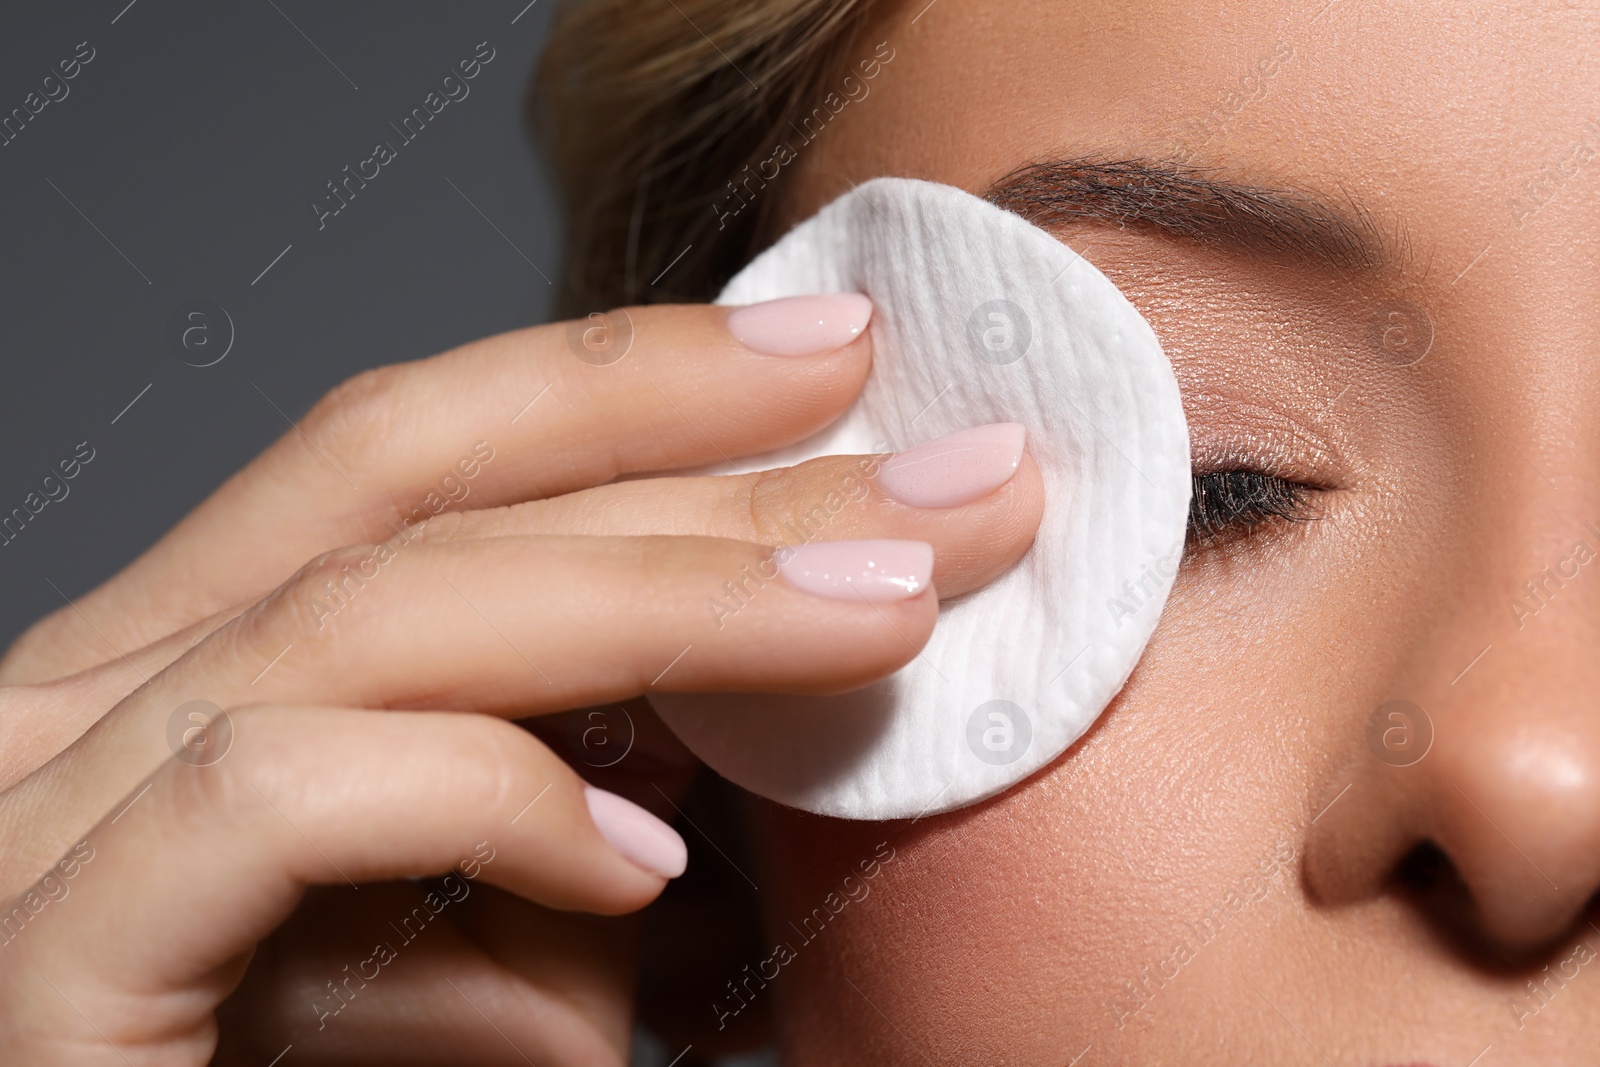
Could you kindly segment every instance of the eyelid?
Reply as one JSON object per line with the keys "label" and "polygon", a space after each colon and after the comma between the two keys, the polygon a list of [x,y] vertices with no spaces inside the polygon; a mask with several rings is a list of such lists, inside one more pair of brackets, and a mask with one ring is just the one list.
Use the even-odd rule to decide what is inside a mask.
{"label": "eyelid", "polygon": [[1320,491],[1334,491],[1348,488],[1349,468],[1343,452],[1327,441],[1306,431],[1302,426],[1280,419],[1269,425],[1242,426],[1230,411],[1229,427],[1214,432],[1206,423],[1214,420],[1191,420],[1192,445],[1191,470],[1194,475],[1246,471],[1273,477]]}
{"label": "eyelid", "polygon": [[1255,469],[1236,468],[1195,473],[1186,539],[1188,545],[1209,547],[1228,542],[1277,523],[1310,521],[1321,517],[1313,498],[1323,490],[1318,487]]}

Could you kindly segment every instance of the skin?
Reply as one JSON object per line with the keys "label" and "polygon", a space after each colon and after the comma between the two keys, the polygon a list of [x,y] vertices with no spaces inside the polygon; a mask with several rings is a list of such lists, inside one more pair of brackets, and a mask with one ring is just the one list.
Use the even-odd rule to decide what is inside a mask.
{"label": "skin", "polygon": [[[834,350],[777,358],[738,344],[720,307],[633,308],[634,346],[604,368],[574,357],[563,322],[479,341],[427,361],[382,369],[346,383],[123,573],[27,632],[0,663],[0,840],[6,933],[0,944],[0,1061],[35,1064],[267,1063],[293,1044],[297,1063],[625,1063],[630,1040],[637,925],[601,920],[652,902],[669,880],[613,848],[590,817],[580,776],[533,733],[507,721],[629,700],[651,690],[838,692],[890,674],[917,653],[936,620],[938,594],[960,595],[1006,570],[1030,545],[1043,506],[1039,472],[1026,458],[996,491],[955,509],[910,508],[860,476],[865,457],[839,457],[743,476],[612,481],[619,475],[705,465],[723,456],[763,452],[809,435],[850,406],[871,367],[867,335]],[[856,502],[829,523],[838,537],[923,541],[935,549],[932,584],[893,603],[819,597],[774,580],[720,628],[705,606],[725,580],[769,558],[775,531],[853,477]],[[592,779],[671,814],[694,769],[636,703],[638,754]],[[232,747],[197,765],[177,757],[168,724],[197,693],[231,711]],[[454,468],[474,483],[447,511],[402,534],[389,526]],[[313,609],[352,564],[365,578],[332,614]],[[439,917],[411,938],[398,928],[419,906]],[[466,472],[462,449],[492,440],[494,453]]]}
{"label": "skin", "polygon": [[[940,180],[981,194],[1018,165],[1053,158],[1186,160],[1220,178],[1314,195],[1370,218],[1390,251],[1375,270],[1348,271],[1103,223],[1068,224],[1055,231],[1110,276],[1153,323],[1182,384],[1198,469],[1250,466],[1319,486],[1308,522],[1264,524],[1248,537],[1189,552],[1152,644],[1125,691],[1086,737],[1043,772],[993,802],[913,824],[842,824],[763,805],[757,818],[770,937],[777,941],[885,839],[897,858],[773,983],[786,1063],[1550,1064],[1592,1062],[1600,1035],[1599,923],[1589,902],[1600,883],[1599,580],[1586,565],[1530,615],[1524,587],[1586,542],[1600,549],[1600,394],[1600,134],[1592,104],[1600,93],[1600,6],[1582,2],[1489,9],[1436,4],[1246,3],[1212,4],[943,0],[891,6],[863,40],[892,42],[895,62],[800,161],[785,206],[792,222],[863,179],[886,174]],[[1435,731],[1425,757],[1401,768],[1376,758],[1366,730],[1379,704],[1398,697],[1421,706]],[[1427,359],[1399,367],[1373,338],[1373,313],[1397,300],[1435,332]],[[1194,931],[1218,905],[1231,910],[1212,937]],[[1245,81],[1276,50],[1273,74]]]}

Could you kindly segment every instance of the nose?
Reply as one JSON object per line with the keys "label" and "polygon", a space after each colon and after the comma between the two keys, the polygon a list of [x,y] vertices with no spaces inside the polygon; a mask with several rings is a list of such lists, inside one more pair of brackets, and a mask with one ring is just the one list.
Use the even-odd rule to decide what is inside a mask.
{"label": "nose", "polygon": [[1306,878],[1313,894],[1331,905],[1371,898],[1391,886],[1405,859],[1429,845],[1447,859],[1468,898],[1464,920],[1496,949],[1513,953],[1536,950],[1558,937],[1576,921],[1600,886],[1600,655],[1600,530],[1574,522],[1567,538],[1541,546],[1542,567],[1521,561],[1473,584],[1484,591],[1478,610],[1458,612],[1457,621],[1441,625],[1389,684],[1398,690],[1371,710],[1343,773],[1331,779],[1306,841]]}

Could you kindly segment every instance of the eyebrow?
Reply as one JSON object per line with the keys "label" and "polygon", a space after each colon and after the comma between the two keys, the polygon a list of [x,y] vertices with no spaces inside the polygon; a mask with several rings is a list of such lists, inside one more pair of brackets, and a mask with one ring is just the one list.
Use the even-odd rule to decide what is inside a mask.
{"label": "eyebrow", "polygon": [[1089,220],[1124,227],[1143,226],[1185,240],[1248,253],[1283,256],[1343,271],[1372,271],[1385,262],[1384,245],[1371,218],[1354,205],[1347,211],[1299,193],[1221,180],[1198,168],[1137,159],[1106,162],[1084,159],[1032,162],[999,179],[984,196],[987,200],[1042,227]]}

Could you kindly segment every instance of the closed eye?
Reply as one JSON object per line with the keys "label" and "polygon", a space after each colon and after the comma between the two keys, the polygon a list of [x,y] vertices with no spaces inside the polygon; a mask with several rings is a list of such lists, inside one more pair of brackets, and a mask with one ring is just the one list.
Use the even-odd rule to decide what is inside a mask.
{"label": "closed eye", "polygon": [[1251,532],[1269,523],[1305,521],[1316,517],[1311,504],[1319,488],[1253,470],[1237,469],[1193,474],[1187,538],[1192,545],[1215,544]]}

